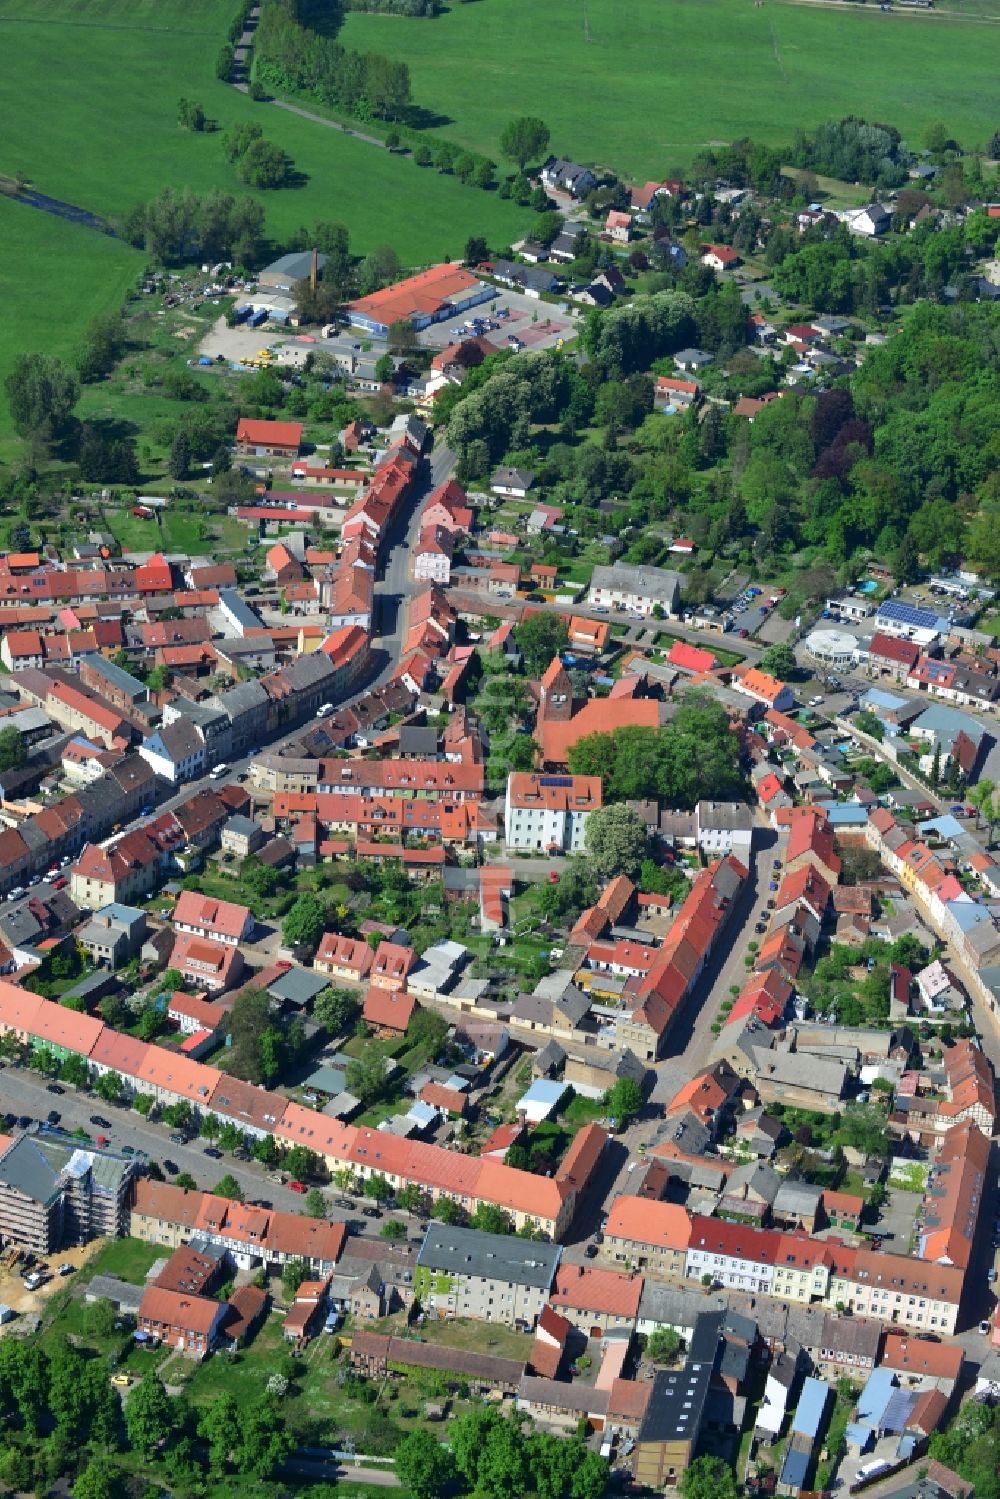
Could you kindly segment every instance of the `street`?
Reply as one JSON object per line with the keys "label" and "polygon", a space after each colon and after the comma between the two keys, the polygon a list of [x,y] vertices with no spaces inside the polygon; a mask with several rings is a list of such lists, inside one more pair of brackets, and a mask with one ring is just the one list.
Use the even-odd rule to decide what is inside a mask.
{"label": "street", "polygon": [[[441,443],[427,456],[427,474],[406,501],[387,537],[381,563],[384,575],[375,583],[376,612],[371,669],[352,692],[334,704],[338,707],[350,706],[392,677],[401,656],[407,630],[407,602],[423,587],[408,576],[410,552],[419,532],[421,511],[429,492],[449,478],[455,465],[455,455]],[[157,805],[153,816],[172,810],[197,792],[216,789],[219,783],[207,774],[186,783]],[[307,724],[303,720],[294,727],[271,739],[262,738],[262,746],[274,751],[297,738]],[[228,762],[228,781],[248,778],[252,757],[246,756]],[[7,903],[14,906],[33,896],[44,898],[52,889],[40,877],[24,887],[27,894]],[[121,826],[122,833],[141,827],[150,818],[139,815]]]}

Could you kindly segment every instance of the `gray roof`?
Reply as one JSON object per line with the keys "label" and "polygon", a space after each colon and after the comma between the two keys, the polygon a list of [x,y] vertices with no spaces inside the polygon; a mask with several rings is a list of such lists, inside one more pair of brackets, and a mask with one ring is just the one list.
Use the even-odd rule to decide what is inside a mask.
{"label": "gray roof", "polygon": [[158,730],[159,741],[170,760],[174,763],[196,756],[203,751],[204,746],[192,723],[186,718],[180,718]]}
{"label": "gray roof", "polygon": [[418,1265],[431,1271],[494,1279],[547,1291],[551,1287],[561,1255],[561,1247],[432,1222],[428,1228],[417,1258]]}
{"label": "gray roof", "polygon": [[[287,277],[290,282],[302,280],[309,276],[311,270],[312,250],[287,253],[265,267],[260,276],[278,276]],[[318,254],[317,259],[318,268],[321,273],[327,261],[326,255]]]}
{"label": "gray roof", "polygon": [[86,1288],[85,1299],[89,1301],[109,1299],[116,1308],[134,1316],[138,1311],[145,1289],[145,1285],[134,1285],[115,1276],[99,1274],[92,1278]]}
{"label": "gray roof", "polygon": [[260,617],[243,598],[237,590],[229,588],[224,588],[219,590],[220,605],[224,605],[227,611],[245,628],[259,628],[263,624]]}
{"label": "gray roof", "polygon": [[47,1132],[19,1136],[0,1159],[0,1180],[20,1191],[31,1200],[47,1205],[59,1195],[64,1174],[78,1177],[90,1172],[96,1184],[115,1191],[123,1176],[130,1174],[133,1168],[131,1160],[106,1152],[83,1147],[69,1136]]}
{"label": "gray roof", "polygon": [[704,1292],[675,1287],[647,1278],[644,1282],[639,1305],[638,1323],[652,1323],[659,1326],[694,1327],[699,1316],[705,1312],[726,1311],[726,1298],[714,1293],[707,1296]]}
{"label": "gray roof", "polygon": [[110,686],[134,699],[143,699],[149,694],[145,684],[130,673],[100,655],[95,655],[88,661],[88,667],[104,679]]}
{"label": "gray roof", "polygon": [[236,814],[228,819],[223,831],[242,837],[252,837],[257,833],[263,831],[261,824],[255,820],[242,815]]}
{"label": "gray roof", "polygon": [[773,1207],[776,1214],[780,1216],[788,1214],[800,1214],[811,1216],[817,1214],[822,1196],[822,1188],[811,1183],[784,1180],[773,1200]]}
{"label": "gray roof", "polygon": [[324,976],[302,968],[290,968],[270,985],[268,991],[274,998],[296,1005],[305,1005],[328,986],[329,980]]}
{"label": "gray roof", "polygon": [[652,566],[640,566],[617,562],[610,566],[599,565],[594,567],[590,585],[591,592],[601,588],[609,590],[626,590],[667,603],[671,608],[682,586],[682,578],[678,573]]}
{"label": "gray roof", "polygon": [[414,725],[402,725],[399,730],[399,750],[401,755],[414,755],[423,758],[434,758],[438,751],[438,731],[430,727]]}

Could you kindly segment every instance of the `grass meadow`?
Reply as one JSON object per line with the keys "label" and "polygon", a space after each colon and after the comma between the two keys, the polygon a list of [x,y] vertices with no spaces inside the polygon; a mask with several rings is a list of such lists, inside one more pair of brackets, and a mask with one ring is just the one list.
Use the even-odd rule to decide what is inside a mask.
{"label": "grass meadow", "polygon": [[482,233],[494,244],[506,244],[529,224],[531,215],[494,195],[416,167],[413,162],[269,105],[256,105],[214,77],[214,64],[232,13],[229,0],[7,0],[0,0],[0,47],[9,62],[0,85],[4,130],[0,150],[0,173],[26,172],[37,189],[110,218],[166,186],[245,191],[224,159],[220,133],[192,134],[177,125],[177,102],[182,95],[198,100],[223,129],[251,117],[262,124],[266,136],[284,148],[305,180],[301,186],[263,194],[269,239],[278,247],[296,228],[322,220],[339,220],[350,226],[352,248],[360,253],[391,243],[406,263],[418,265],[461,253],[468,234]]}
{"label": "grass meadow", "polygon": [[[122,243],[0,196],[0,304],[3,308],[3,335],[0,339],[0,386],[8,374],[17,354],[23,350],[41,350],[64,358],[75,353],[82,330],[95,315],[119,304],[136,279],[144,261],[141,255]],[[0,395],[0,459],[13,453],[5,399]]]}
{"label": "grass meadow", "polygon": [[471,148],[496,155],[499,133],[510,116],[538,113],[550,125],[553,152],[640,178],[684,166],[703,145],[749,135],[775,145],[789,142],[795,129],[852,113],[895,125],[916,142],[928,120],[942,118],[965,146],[985,141],[997,126],[995,58],[1000,32],[977,18],[998,14],[997,0],[958,0],[960,15],[883,13],[875,3],[847,9],[776,0],[755,8],[751,0],[481,0],[458,4],[433,21],[352,12],[340,33],[345,45],[381,50],[409,62],[415,101],[451,119],[441,132]]}

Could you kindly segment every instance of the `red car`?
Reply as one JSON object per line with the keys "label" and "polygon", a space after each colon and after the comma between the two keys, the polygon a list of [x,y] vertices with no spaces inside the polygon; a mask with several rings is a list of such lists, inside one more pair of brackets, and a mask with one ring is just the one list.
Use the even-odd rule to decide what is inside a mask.
{"label": "red car", "polygon": [[558,884],[561,877],[556,870],[550,871],[548,878],[548,882],[553,885]]}
{"label": "red car", "polygon": [[57,891],[63,889],[67,886],[68,882],[67,878],[63,875],[60,875],[52,881],[53,889]]}
{"label": "red car", "polygon": [[287,1184],[289,1189],[294,1192],[301,1194],[305,1194],[307,1192],[307,1188],[305,1184],[299,1181],[292,1181]]}

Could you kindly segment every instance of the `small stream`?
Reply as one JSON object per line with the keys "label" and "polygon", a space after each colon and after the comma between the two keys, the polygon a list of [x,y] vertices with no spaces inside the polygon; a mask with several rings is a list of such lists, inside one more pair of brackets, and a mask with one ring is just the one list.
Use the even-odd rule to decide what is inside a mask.
{"label": "small stream", "polygon": [[19,202],[86,228],[114,237],[116,233],[108,223],[87,210],[51,197],[25,186],[19,194],[9,190],[5,191],[5,195],[10,201]]}

